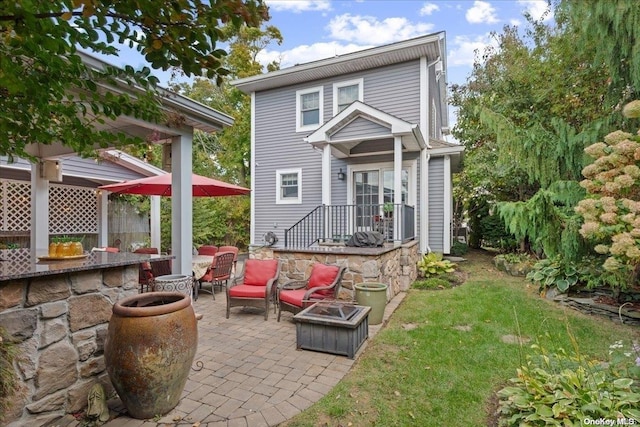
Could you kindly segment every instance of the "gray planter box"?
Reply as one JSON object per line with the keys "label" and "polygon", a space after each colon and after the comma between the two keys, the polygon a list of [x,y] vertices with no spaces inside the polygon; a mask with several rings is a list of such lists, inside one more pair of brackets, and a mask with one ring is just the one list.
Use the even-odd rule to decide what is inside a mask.
{"label": "gray planter box", "polygon": [[368,337],[368,316],[371,308],[367,306],[359,306],[346,303],[328,302],[318,302],[295,315],[297,348],[302,349],[318,351],[346,356],[352,360],[359,348]]}

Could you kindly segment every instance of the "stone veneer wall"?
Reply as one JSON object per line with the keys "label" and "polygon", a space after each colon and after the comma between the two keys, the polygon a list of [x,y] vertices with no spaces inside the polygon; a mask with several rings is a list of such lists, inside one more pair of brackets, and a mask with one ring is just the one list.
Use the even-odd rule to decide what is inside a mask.
{"label": "stone veneer wall", "polygon": [[93,384],[100,382],[109,394],[113,390],[105,368],[104,353],[104,342],[113,305],[117,300],[138,293],[138,265],[22,279],[0,283],[0,325],[18,341],[20,359],[16,366],[21,382],[21,394],[13,398],[14,403],[0,424],[12,426],[37,426],[46,424],[67,413],[76,413],[86,408],[88,392]]}
{"label": "stone veneer wall", "polygon": [[348,267],[343,277],[341,290],[339,298],[343,300],[354,300],[354,285],[367,282],[380,282],[388,285],[387,294],[387,302],[400,292],[408,290],[417,277],[417,263],[420,256],[418,250],[419,246],[417,242],[410,242],[379,255],[344,253],[337,251],[323,250],[318,252],[277,249],[266,247],[258,247],[251,250],[250,257],[258,259],[271,259],[276,258],[282,261],[279,284],[292,280],[303,280],[309,277],[313,264],[318,262]]}

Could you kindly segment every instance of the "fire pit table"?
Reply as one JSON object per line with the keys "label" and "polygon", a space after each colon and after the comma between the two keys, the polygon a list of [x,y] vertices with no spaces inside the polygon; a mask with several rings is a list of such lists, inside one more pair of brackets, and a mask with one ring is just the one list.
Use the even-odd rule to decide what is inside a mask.
{"label": "fire pit table", "polygon": [[371,307],[339,302],[317,302],[295,315],[297,348],[344,355],[352,360],[362,344],[368,337],[368,317]]}

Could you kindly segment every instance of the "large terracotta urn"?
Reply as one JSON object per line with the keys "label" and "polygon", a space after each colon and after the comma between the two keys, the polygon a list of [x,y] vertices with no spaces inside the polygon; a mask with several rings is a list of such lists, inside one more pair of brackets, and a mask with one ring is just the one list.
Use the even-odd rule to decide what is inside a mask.
{"label": "large terracotta urn", "polygon": [[108,374],[115,389],[131,416],[138,419],[148,419],[166,414],[178,404],[188,376],[197,348],[197,322],[191,302],[190,296],[177,292],[148,292],[122,299],[114,305],[105,343],[105,361]]}

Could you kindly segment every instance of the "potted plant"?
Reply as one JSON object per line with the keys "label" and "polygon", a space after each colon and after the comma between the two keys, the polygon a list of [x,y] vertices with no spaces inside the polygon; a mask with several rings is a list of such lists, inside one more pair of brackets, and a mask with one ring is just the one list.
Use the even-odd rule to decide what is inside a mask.
{"label": "potted plant", "polygon": [[394,204],[391,202],[385,202],[383,206],[383,210],[385,217],[389,218],[393,216],[394,208]]}

